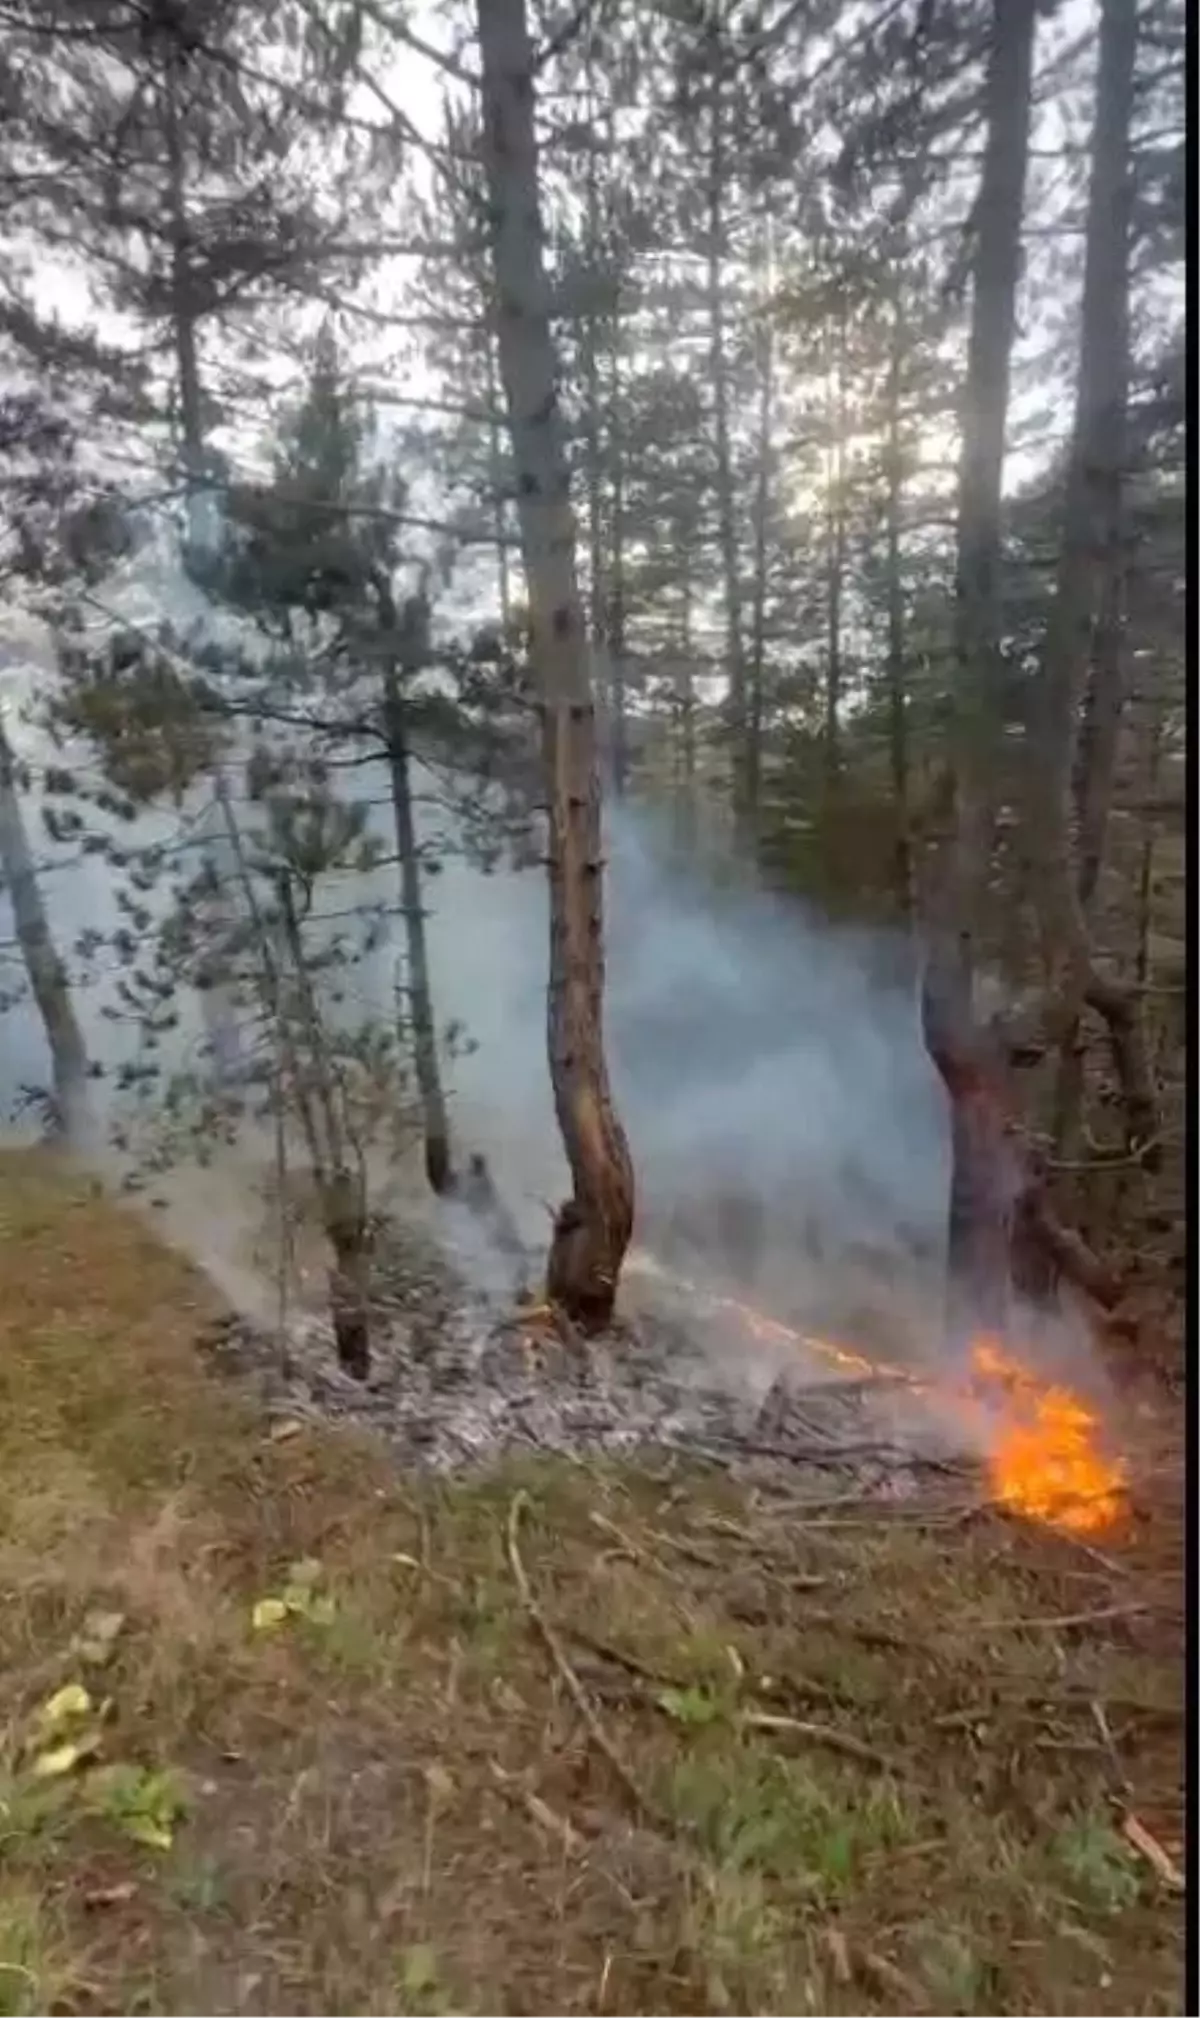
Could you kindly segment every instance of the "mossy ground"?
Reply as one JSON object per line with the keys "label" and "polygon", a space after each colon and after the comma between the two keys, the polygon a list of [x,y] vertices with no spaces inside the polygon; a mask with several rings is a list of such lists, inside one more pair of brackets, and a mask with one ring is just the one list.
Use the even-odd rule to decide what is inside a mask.
{"label": "mossy ground", "polygon": [[[444,2012],[1181,2012],[1182,1902],[1122,1831],[1131,1813],[1180,1861],[1182,1697],[1178,1532],[1172,1512],[1154,1512],[1095,1552],[944,1493],[923,1506],[835,1505],[803,1479],[790,1505],[696,1469],[540,1464],[453,1485],[398,1476],[383,1451],[353,1434],[265,1422],[251,1400],[205,1368],[193,1342],[213,1304],[204,1284],[134,1219],[40,1153],[0,1155],[0,2012]],[[86,1687],[93,1709],[57,1731],[87,1754],[71,1771],[38,1779],[38,1708],[73,1681]],[[282,1622],[255,1627],[255,1606],[286,1591],[298,1560],[310,1580]]]}

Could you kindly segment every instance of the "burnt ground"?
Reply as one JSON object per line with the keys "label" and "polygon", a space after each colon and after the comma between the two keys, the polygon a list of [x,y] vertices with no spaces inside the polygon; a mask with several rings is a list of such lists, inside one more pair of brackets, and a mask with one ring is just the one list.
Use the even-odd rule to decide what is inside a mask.
{"label": "burnt ground", "polygon": [[[986,1503],[970,1470],[900,1461],[848,1427],[844,1391],[786,1456],[756,1453],[752,1402],[711,1459],[674,1448],[671,1412],[696,1408],[672,1348],[640,1345],[675,1366],[676,1398],[641,1376],[653,1448],[564,1456],[587,1408],[594,1442],[637,1382],[612,1354],[582,1374],[562,1346],[528,1367],[523,1339],[399,1289],[394,1358],[355,1409],[380,1411],[378,1425],[328,1420],[349,1407],[314,1333],[290,1344],[232,1333],[210,1287],[136,1220],[42,1154],[0,1160],[0,2011],[1174,2012],[1182,2009],[1182,1584],[1177,1416],[1165,1407],[1139,1430],[1132,1510],[1118,1532],[1082,1542],[1013,1520]],[[448,1328],[457,1334],[458,1388],[498,1394],[500,1461],[448,1469],[471,1439],[461,1398],[447,1414]],[[417,1420],[436,1425],[421,1466],[396,1461]],[[527,1395],[539,1382],[554,1398],[538,1418]],[[880,1498],[883,1470],[905,1489]],[[424,1379],[420,1409],[402,1391]]]}
{"label": "burnt ground", "polygon": [[658,1297],[641,1296],[635,1317],[586,1345],[527,1298],[524,1312],[511,1295],[481,1293],[444,1233],[413,1224],[389,1228],[376,1250],[372,1378],[364,1385],[339,1372],[328,1317],[317,1306],[272,1326],[224,1313],[202,1339],[202,1347],[224,1366],[251,1376],[271,1413],[356,1421],[383,1436],[403,1463],[452,1474],[519,1454],[631,1457],[642,1451],[691,1453],[722,1462],[808,1463],[894,1494],[908,1490],[928,1470],[955,1470],[970,1462],[894,1379],[837,1378],[797,1347],[767,1359],[749,1336],[739,1337],[725,1308],[671,1294],[669,1278],[657,1278]]}

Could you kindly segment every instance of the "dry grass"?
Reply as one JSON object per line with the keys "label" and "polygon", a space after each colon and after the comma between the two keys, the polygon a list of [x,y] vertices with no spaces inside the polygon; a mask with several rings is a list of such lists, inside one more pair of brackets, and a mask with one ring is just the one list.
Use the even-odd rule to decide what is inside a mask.
{"label": "dry grass", "polygon": [[[1110,1560],[977,1509],[946,1504],[898,1510],[762,1503],[717,1476],[546,1464],[466,1486],[398,1479],[378,1450],[346,1433],[271,1434],[250,1402],[203,1369],[192,1341],[210,1305],[203,1287],[139,1225],[37,1156],[6,1156],[0,1168],[0,2011],[686,2011],[1171,2012],[1183,2010],[1181,1902],[1121,1832],[1130,1811],[1179,1856],[1181,1700],[1178,1556],[1169,1526],[1122,1539]],[[79,1679],[92,1693],[98,1752],[72,1772],[36,1781],[31,1721],[54,1689]],[[254,1605],[283,1589],[298,1558],[320,1564],[314,1614],[255,1631]],[[130,1813],[165,1820],[169,1847],[131,1841]],[[121,1620],[107,1659],[93,1645],[97,1611]]]}

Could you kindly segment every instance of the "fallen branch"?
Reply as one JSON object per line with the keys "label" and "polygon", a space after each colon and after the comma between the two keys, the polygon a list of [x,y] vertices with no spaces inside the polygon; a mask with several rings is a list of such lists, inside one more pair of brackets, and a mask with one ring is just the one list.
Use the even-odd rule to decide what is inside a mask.
{"label": "fallen branch", "polygon": [[1099,1734],[1113,1770],[1115,1779],[1123,1794],[1129,1796],[1133,1790],[1122,1764],[1104,1706],[1100,1700],[1094,1698],[1090,1706],[1093,1721]]}
{"label": "fallen branch", "polygon": [[994,1619],[977,1622],[976,1630],[989,1632],[1046,1630],[1059,1631],[1146,1614],[1154,1608],[1146,1602],[1135,1602],[1043,1618]]}
{"label": "fallen branch", "polygon": [[865,1440],[836,1445],[821,1443],[797,1447],[793,1445],[709,1431],[704,1439],[695,1442],[671,1441],[671,1447],[691,1454],[698,1451],[721,1463],[730,1463],[738,1457],[760,1456],[780,1459],[797,1466],[809,1465],[815,1468],[839,1468],[852,1461],[871,1459],[877,1462],[888,1461],[889,1467],[903,1471],[927,1470],[958,1476],[978,1468],[976,1460],[961,1458],[940,1458],[887,1442]]}
{"label": "fallen branch", "polygon": [[860,1953],[858,1968],[873,1990],[899,2010],[915,2009],[920,1993],[898,1967],[887,1958],[872,1951],[865,1950]]}
{"label": "fallen branch", "polygon": [[604,1729],[559,1636],[534,1594],[520,1551],[519,1542],[520,1520],[529,1503],[527,1494],[520,1489],[514,1494],[509,1510],[506,1539],[508,1560],[520,1598],[542,1640],[598,1751],[603,1755],[638,1813],[655,1827],[674,1832],[679,1826],[672,1818],[661,1813],[639,1785]]}
{"label": "fallen branch", "polygon": [[1183,1893],[1186,1888],[1185,1878],[1172,1857],[1135,1815],[1127,1814],[1122,1824],[1122,1833],[1130,1846],[1148,1862],[1167,1888],[1174,1892]]}
{"label": "fallen branch", "polygon": [[832,1726],[769,1712],[744,1712],[736,1720],[742,1728],[775,1733],[785,1733],[802,1738],[901,1777],[907,1774],[904,1763],[867,1743]]}
{"label": "fallen branch", "polygon": [[1124,1294],[1125,1284],[1118,1275],[1098,1258],[1081,1235],[1063,1225],[1051,1208],[1040,1177],[1035,1177],[1021,1199],[1019,1209],[1027,1237],[1039,1247],[1058,1275],[1082,1291],[1105,1312],[1114,1309]]}

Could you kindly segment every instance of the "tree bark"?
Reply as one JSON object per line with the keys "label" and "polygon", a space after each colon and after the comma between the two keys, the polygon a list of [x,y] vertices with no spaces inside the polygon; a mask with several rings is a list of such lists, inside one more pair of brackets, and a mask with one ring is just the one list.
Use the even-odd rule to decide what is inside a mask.
{"label": "tree bark", "polygon": [[501,369],[513,443],[523,563],[530,607],[531,656],[542,704],[548,819],[550,942],[547,1046],[557,1114],[574,1189],[557,1213],[547,1268],[547,1293],[583,1333],[596,1333],[608,1324],[633,1223],[634,1179],[628,1144],[611,1096],[603,1040],[604,965],[600,796],[596,724],[585,629],[576,573],[576,534],[559,413],[544,261],[534,122],[534,68],[524,0],[477,0],[483,75],[484,155],[492,217]]}
{"label": "tree bark", "polygon": [[1003,1332],[1009,1319],[1012,1216],[1021,1183],[1001,1101],[993,1096],[990,1048],[977,1026],[974,1009],[975,921],[985,894],[992,845],[988,769],[1000,714],[1003,673],[1000,583],[1002,479],[1029,140],[1032,62],[1037,0],[994,0],[985,92],[986,136],[977,208],[971,321],[962,409],[953,646],[956,684],[953,763],[954,800],[952,829],[935,902],[922,987],[922,1019],[927,1050],[945,1085],[950,1107],[952,1167],[948,1236],[948,1323],[954,1340],[981,1322]]}
{"label": "tree bark", "polygon": [[766,669],[766,631],[768,588],[768,542],[774,457],[775,353],[772,293],[773,265],[769,226],[763,252],[764,278],[763,299],[759,310],[757,452],[753,515],[754,549],[750,652],[747,680],[745,781],[748,819],[757,825],[761,787],[761,761]]}
{"label": "tree bark", "polygon": [[497,579],[502,634],[506,642],[510,641],[513,613],[511,587],[510,552],[505,508],[508,480],[505,458],[502,451],[499,421],[496,417],[499,404],[499,389],[497,381],[496,335],[490,313],[485,320],[484,333],[490,479],[492,491],[493,528],[496,551]]}
{"label": "tree bark", "polygon": [[842,772],[841,721],[843,683],[842,612],[846,559],[845,458],[845,395],[842,350],[845,335],[843,317],[832,361],[834,388],[830,418],[832,438],[827,469],[826,502],[826,618],[827,650],[824,751],[825,810],[827,818],[835,811]]}
{"label": "tree bark", "polygon": [[187,213],[186,164],[179,105],[180,83],[177,60],[173,55],[167,58],[162,87],[162,115],[167,173],[167,211],[170,222],[171,272],[171,333],[176,365],[176,384],[179,402],[179,438],[186,485],[187,536],[189,547],[202,547],[204,538],[204,423],[195,308],[191,286],[191,235]]}
{"label": "tree bark", "polygon": [[414,1071],[421,1108],[426,1178],[437,1196],[449,1195],[455,1183],[447,1105],[441,1079],[428,956],[420,865],[412,801],[409,753],[401,675],[415,673],[427,657],[427,610],[423,595],[409,598],[402,612],[396,613],[389,589],[384,591],[383,615],[400,663],[389,657],[384,673],[384,730],[399,866],[408,969],[408,1006]]}
{"label": "tree bark", "polygon": [[681,775],[677,788],[676,833],[681,853],[688,859],[694,851],[696,840],[696,703],[693,653],[694,649],[692,617],[693,588],[689,555],[685,551],[681,556],[682,574],[680,628],[680,659],[676,681],[676,703],[680,739],[679,764]]}
{"label": "tree bark", "polygon": [[371,1238],[367,1212],[367,1188],[360,1156],[357,1169],[351,1169],[351,1141],[338,1110],[339,1093],[327,1053],[289,871],[282,870],[277,885],[283,933],[291,964],[300,1026],[308,1059],[311,1093],[325,1135],[313,1163],[323,1224],[334,1262],[329,1274],[329,1301],[338,1361],[354,1379],[365,1380],[370,1372],[370,1279]]}
{"label": "tree bark", "polygon": [[605,513],[606,427],[614,418],[615,400],[604,398],[601,385],[600,354],[604,319],[595,296],[605,266],[597,157],[599,146],[594,69],[590,41],[586,64],[587,152],[585,218],[587,257],[584,285],[588,292],[580,324],[584,402],[583,420],[588,560],[588,607],[594,686],[602,699],[608,771],[616,797],[623,797],[626,781],[626,743],[623,681],[609,637],[610,618],[614,615],[614,588],[605,559]]}
{"label": "tree bark", "polygon": [[[177,54],[166,58],[162,82],[161,115],[166,167],[166,209],[170,224],[170,325],[176,372],[179,453],[183,468],[185,521],[183,552],[185,574],[212,550],[214,501],[207,487],[203,392],[199,358],[197,320],[191,282],[192,244],[187,202],[187,163],[180,104],[184,83]],[[205,994],[203,1008],[213,1065],[220,1081],[237,1068],[239,1043],[236,1020],[218,985]],[[211,907],[218,936],[230,937],[232,917],[225,888],[233,866],[227,850],[218,839],[209,855],[213,886]],[[218,752],[214,767],[219,797],[226,789],[222,758]]]}
{"label": "tree bark", "polygon": [[614,795],[623,799],[628,785],[629,767],[625,563],[625,472],[623,435],[621,423],[621,326],[619,304],[614,306],[610,345],[611,373],[608,402],[608,456],[610,479],[610,518],[608,552],[608,591],[605,621],[607,652],[607,696],[611,727],[611,766]]}
{"label": "tree bark", "polygon": [[[262,987],[274,1022],[280,1063],[277,1085],[282,1102],[284,1077],[291,1077],[290,1097],[296,1105],[333,1265],[329,1272],[329,1304],[339,1362],[355,1379],[366,1379],[370,1369],[369,1314],[370,1233],[367,1219],[365,1178],[349,1169],[320,1036],[320,1028],[306,967],[302,935],[286,873],[280,876],[279,893],[282,929],[296,983],[310,1066],[306,1069],[267,919],[259,905],[226,779],[219,777],[216,797],[224,818],[226,837],[253,931]],[[283,1225],[288,1201],[281,1194],[278,1204]]]}
{"label": "tree bark", "polygon": [[725,68],[719,30],[711,25],[708,32],[708,56],[710,65],[709,112],[707,294],[714,436],[713,443],[716,516],[725,610],[727,697],[726,717],[731,744],[731,784],[734,839],[742,846],[750,839],[750,801],[747,773],[747,685],[726,362],[723,255],[724,245],[725,150],[723,77]]}
{"label": "tree bark", "polygon": [[51,932],[20,803],[15,761],[4,725],[0,717],[0,870],[13,915],[14,927],[32,993],[44,1026],[52,1070],[55,1129],[69,1141],[79,1141],[87,1125],[88,1052],[75,1014],[67,974]]}
{"label": "tree bark", "polygon": [[[1119,550],[1109,555],[1103,583],[1079,747],[1074,795],[1078,830],[1077,894],[1080,913],[1089,924],[1105,852],[1121,722],[1126,698],[1123,646],[1125,571],[1124,554]],[[1053,1136],[1057,1159],[1066,1162],[1079,1162],[1082,1153],[1087,1048],[1081,1004],[1063,1025],[1055,1098]],[[1119,524],[1113,531],[1120,538]]]}
{"label": "tree bark", "polygon": [[886,671],[889,735],[889,757],[895,822],[894,875],[897,905],[901,921],[908,927],[915,914],[915,875],[912,838],[902,541],[903,519],[904,460],[901,426],[902,376],[906,338],[901,275],[897,280],[886,390],[886,449],[885,545],[887,592],[887,642]]}
{"label": "tree bark", "polygon": [[[1046,1030],[1068,1058],[1077,1044],[1080,1013],[1086,1003],[1104,1017],[1124,1102],[1127,1148],[1134,1153],[1158,1134],[1158,1102],[1136,994],[1096,968],[1081,877],[1097,844],[1097,807],[1077,857],[1073,842],[1078,726],[1094,635],[1109,655],[1094,668],[1108,678],[1107,712],[1120,714],[1119,575],[1122,568],[1122,491],[1127,444],[1130,353],[1131,123],[1134,103],[1138,13],[1133,0],[1102,0],[1086,236],[1079,366],[1058,571],[1043,655],[1039,729],[1043,763],[1038,799],[1038,892],[1043,934],[1052,962]],[[1092,749],[1093,784],[1105,803],[1108,795]],[[1109,597],[1119,598],[1102,623],[1106,577]]]}

